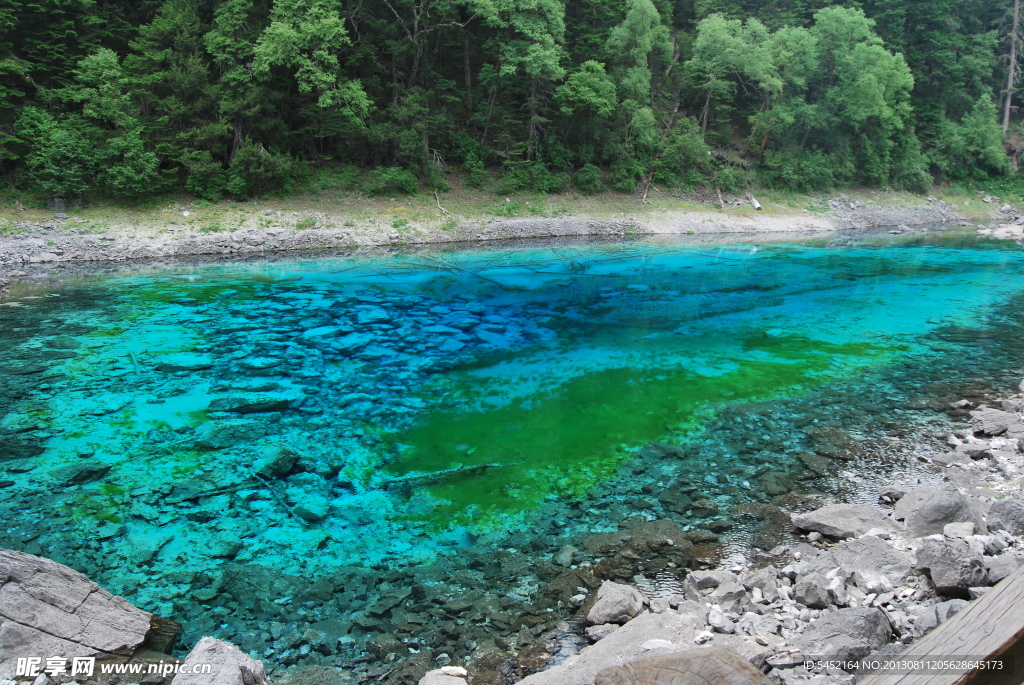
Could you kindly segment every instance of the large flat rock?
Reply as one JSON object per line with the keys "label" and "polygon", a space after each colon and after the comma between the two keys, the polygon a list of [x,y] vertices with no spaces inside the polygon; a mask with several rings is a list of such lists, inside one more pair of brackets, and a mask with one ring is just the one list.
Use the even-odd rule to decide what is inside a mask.
{"label": "large flat rock", "polygon": [[13,678],[18,657],[129,655],[142,644],[151,625],[152,616],[104,590],[80,573],[53,561],[16,551],[0,549],[0,678]]}
{"label": "large flat rock", "polygon": [[867,592],[888,591],[899,585],[914,569],[914,557],[908,553],[897,549],[886,542],[874,536],[868,536],[861,538],[844,541],[819,555],[809,561],[808,573],[817,572],[824,575],[836,568],[842,569],[850,575],[853,582]]}
{"label": "large flat rock", "polygon": [[896,532],[900,530],[900,526],[881,512],[868,505],[850,504],[832,504],[810,512],[792,516],[793,526],[800,529],[819,532],[832,537],[841,538],[859,537],[873,530],[878,529],[888,532]]}
{"label": "large flat rock", "polygon": [[[640,615],[598,642],[582,650],[579,654],[552,668],[532,675],[520,681],[520,685],[592,685],[599,673],[607,669],[648,658],[668,655],[693,649],[695,645],[694,640],[704,629],[692,617],[673,611],[667,611],[659,614],[648,613]],[[716,634],[709,646],[729,648],[754,665],[763,664],[771,648],[760,645],[751,637]],[[672,643],[673,648],[644,649],[644,643],[651,640],[662,640]]]}

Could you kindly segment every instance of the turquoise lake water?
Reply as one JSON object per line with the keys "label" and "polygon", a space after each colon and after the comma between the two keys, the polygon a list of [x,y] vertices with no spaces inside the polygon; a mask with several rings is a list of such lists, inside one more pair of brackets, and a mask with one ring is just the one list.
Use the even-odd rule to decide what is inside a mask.
{"label": "turquoise lake water", "polygon": [[[398,630],[386,613],[331,655],[280,645],[265,621],[300,624],[358,616],[376,598],[336,580],[334,594],[350,593],[325,609],[310,599],[298,613],[280,614],[293,598],[228,599],[222,573],[252,565],[313,582],[347,569],[411,568],[511,544],[545,556],[583,530],[613,530],[633,506],[615,495],[625,478],[646,482],[635,490],[647,518],[666,516],[699,528],[724,515],[730,505],[817,487],[808,456],[824,439],[812,429],[838,426],[862,439],[867,396],[896,412],[921,410],[943,383],[1020,371],[1018,306],[1024,293],[1024,252],[1016,245],[934,233],[922,236],[871,236],[806,242],[717,245],[659,241],[530,245],[148,267],[68,278],[18,293],[0,311],[0,545],[49,556],[82,571],[146,609],[169,617],[189,613],[186,640],[211,632],[238,641],[261,657],[301,663],[349,663],[367,635]],[[645,444],[705,445],[671,472],[643,473]],[[693,479],[701,491],[677,506],[659,492],[681,476]],[[832,403],[812,416],[792,408],[825,397]],[[572,522],[560,520],[567,503],[586,501]],[[858,467],[855,461],[837,461],[834,471]]]}

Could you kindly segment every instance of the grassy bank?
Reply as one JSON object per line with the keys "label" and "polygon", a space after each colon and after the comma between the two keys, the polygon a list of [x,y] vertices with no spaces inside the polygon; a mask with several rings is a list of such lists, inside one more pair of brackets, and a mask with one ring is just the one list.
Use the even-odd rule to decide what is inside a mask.
{"label": "grassy bank", "polygon": [[[924,205],[927,198],[906,192],[859,189],[811,194],[763,190],[756,195],[763,208],[757,213],[744,195],[725,195],[725,207],[719,206],[715,197],[696,194],[678,194],[653,190],[643,204],[634,195],[611,191],[588,195],[573,191],[556,194],[526,193],[503,195],[454,183],[452,189],[435,197],[431,192],[390,197],[368,197],[358,193],[339,190],[324,190],[243,202],[226,200],[217,203],[186,197],[166,197],[132,205],[102,201],[88,202],[82,209],[70,211],[71,218],[62,224],[68,231],[81,234],[107,234],[120,237],[229,232],[244,229],[278,229],[297,231],[313,228],[371,228],[401,235],[427,229],[453,230],[460,223],[484,221],[489,219],[569,216],[600,220],[628,219],[656,225],[659,218],[688,214],[749,219],[797,217],[840,218],[828,201],[835,198],[876,209],[908,209]],[[1020,198],[1003,198],[986,205],[973,188],[935,188],[931,197],[948,203],[954,211],[976,224],[989,223],[998,217],[998,204]],[[0,235],[14,235],[24,230],[17,225],[51,223],[54,215],[41,200],[18,207],[12,203],[0,204]]]}

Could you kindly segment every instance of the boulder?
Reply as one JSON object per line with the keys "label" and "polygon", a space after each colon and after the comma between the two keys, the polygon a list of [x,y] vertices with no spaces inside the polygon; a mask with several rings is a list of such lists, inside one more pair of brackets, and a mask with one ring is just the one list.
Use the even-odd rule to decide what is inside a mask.
{"label": "boulder", "polygon": [[1013,535],[1020,535],[1024,530],[1024,501],[1016,499],[1007,499],[994,502],[989,510],[987,524],[989,530],[1004,530]]}
{"label": "boulder", "polygon": [[1018,569],[1022,563],[1022,559],[1008,554],[995,557],[985,557],[984,561],[988,582],[994,585],[1002,580]]}
{"label": "boulder", "polygon": [[610,623],[591,626],[588,626],[585,631],[586,636],[590,642],[596,642],[606,637],[620,628],[620,625]]}
{"label": "boulder", "polygon": [[646,659],[604,670],[597,674],[593,685],[641,685],[649,683],[664,683],[668,685],[685,685],[691,683],[713,683],[723,685],[768,685],[771,681],[748,661],[731,649],[716,647],[703,647],[688,650],[674,654]]}
{"label": "boulder", "polygon": [[[597,643],[583,648],[580,653],[549,669],[529,676],[521,681],[519,685],[592,685],[598,673],[612,667],[634,662],[644,658],[663,656],[670,652],[664,649],[644,650],[642,645],[649,640],[666,640],[676,645],[693,645],[703,630],[688,616],[670,611],[660,613],[645,613],[632,620]],[[761,645],[752,637],[733,635],[715,634],[711,640],[714,645],[730,648],[758,668],[763,667],[771,649],[782,640],[769,635],[768,646]]]}
{"label": "boulder", "polygon": [[690,585],[697,590],[702,592],[710,589],[714,589],[725,583],[735,583],[737,579],[736,574],[723,570],[708,570],[704,571],[693,571],[686,576],[684,583]]}
{"label": "boulder", "polygon": [[[189,653],[184,662],[181,671],[171,680],[171,685],[268,685],[262,662],[252,659],[232,644],[210,637],[203,637]],[[202,672],[207,664],[213,669],[207,673]]]}
{"label": "boulder", "polygon": [[834,569],[841,568],[848,574],[852,582],[867,593],[877,593],[889,591],[898,585],[913,571],[914,565],[913,557],[907,553],[896,549],[884,541],[873,536],[844,541],[807,562],[806,571],[827,574]]}
{"label": "boulder", "polygon": [[987,529],[980,506],[977,501],[964,495],[954,487],[945,488],[923,488],[915,489],[899,500],[895,507],[895,518],[905,520],[908,532],[913,538],[943,533],[944,526],[949,523],[964,522],[974,522],[976,531],[984,533]]}
{"label": "boulder", "polygon": [[917,568],[925,572],[929,575],[936,590],[941,595],[961,597],[968,597],[968,588],[984,585],[986,572],[981,554],[967,541],[962,539],[938,538],[929,537],[922,540],[917,551]]}
{"label": "boulder", "polygon": [[966,600],[957,598],[943,602],[934,605],[938,621],[940,624],[950,619],[970,603]]}
{"label": "boulder", "polygon": [[723,610],[730,612],[743,613],[750,604],[750,600],[744,588],[736,582],[730,581],[719,585],[706,600],[712,603],[721,606]]}
{"label": "boulder", "polygon": [[1011,425],[1019,423],[1018,417],[1010,413],[987,407],[982,407],[970,412],[971,417],[969,425],[976,434],[980,433],[986,436],[996,436],[1005,433]]}
{"label": "boulder", "polygon": [[882,611],[876,608],[864,607],[855,607],[842,609],[825,615],[810,624],[804,632],[791,641],[792,646],[797,647],[807,659],[844,660],[860,659],[888,643],[892,635],[892,629],[888,619]]}
{"label": "boulder", "polygon": [[895,533],[901,529],[896,523],[879,511],[867,505],[849,504],[832,504],[804,514],[799,514],[792,517],[793,525],[798,529],[814,531],[833,537],[840,538],[859,537],[874,529],[880,529]]}
{"label": "boulder", "polygon": [[622,624],[638,615],[642,611],[644,604],[644,599],[640,592],[631,586],[605,581],[598,590],[595,601],[587,614],[587,622],[591,625],[597,625],[610,623]]}
{"label": "boulder", "polygon": [[793,598],[796,602],[809,608],[824,609],[829,605],[828,579],[819,573],[813,572],[800,577],[793,588]]}
{"label": "boulder", "polygon": [[709,611],[707,624],[716,632],[726,634],[731,634],[736,632],[736,624],[724,614],[722,610],[713,606]]}
{"label": "boulder", "polygon": [[77,656],[130,655],[143,644],[151,626],[152,615],[137,609],[122,598],[114,596],[72,569],[52,561],[16,551],[0,549],[0,678],[13,678],[18,657],[45,656],[50,655],[71,658]]}
{"label": "boulder", "polygon": [[936,627],[939,623],[934,605],[911,605],[906,610],[909,617],[913,619],[913,627],[912,629],[914,637],[920,637],[926,634]]}
{"label": "boulder", "polygon": [[956,522],[944,524],[943,532],[944,537],[959,538],[968,538],[975,534],[975,524],[972,522]]}
{"label": "boulder", "polygon": [[778,586],[778,570],[773,566],[770,565],[745,576],[742,582],[743,587],[751,591],[756,588],[760,590],[763,597],[770,602],[778,598],[779,593]]}

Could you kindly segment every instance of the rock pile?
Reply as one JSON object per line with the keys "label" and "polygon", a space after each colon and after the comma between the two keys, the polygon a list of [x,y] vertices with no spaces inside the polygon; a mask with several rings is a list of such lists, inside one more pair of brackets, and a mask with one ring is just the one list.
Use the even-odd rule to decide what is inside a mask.
{"label": "rock pile", "polygon": [[[689,571],[672,594],[653,598],[628,585],[608,581],[576,598],[590,645],[558,665],[525,678],[523,685],[586,685],[630,682],[629,677],[650,677],[668,667],[682,669],[695,648],[704,649],[709,659],[740,655],[778,685],[852,685],[855,673],[804,667],[807,660],[850,660],[895,654],[963,609],[971,601],[1024,565],[1024,504],[1019,491],[1024,465],[1024,402],[1009,398],[997,408],[967,404],[968,428],[948,435],[949,452],[933,460],[947,480],[942,487],[883,486],[876,505],[839,503],[791,516],[792,526],[803,540],[776,551],[777,563],[754,567]],[[615,539],[613,533],[590,539],[591,549],[603,549]],[[658,522],[658,527],[668,532],[672,522]],[[629,531],[620,539],[633,541]]]}

